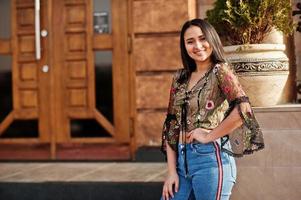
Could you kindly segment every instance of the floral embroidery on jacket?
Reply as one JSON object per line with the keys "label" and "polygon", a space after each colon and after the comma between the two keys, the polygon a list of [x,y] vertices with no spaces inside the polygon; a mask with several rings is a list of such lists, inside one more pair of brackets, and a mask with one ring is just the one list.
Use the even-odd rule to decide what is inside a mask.
{"label": "floral embroidery on jacket", "polygon": [[204,107],[208,110],[212,110],[214,107],[214,102],[211,100],[207,100],[206,105],[206,107]]}

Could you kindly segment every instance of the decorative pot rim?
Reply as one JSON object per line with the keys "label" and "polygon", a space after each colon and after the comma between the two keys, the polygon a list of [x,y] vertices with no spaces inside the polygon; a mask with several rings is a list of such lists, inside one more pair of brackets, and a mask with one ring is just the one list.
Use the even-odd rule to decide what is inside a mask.
{"label": "decorative pot rim", "polygon": [[243,52],[248,52],[265,51],[284,51],[286,48],[285,44],[245,44],[241,45],[237,45],[225,46],[223,47],[225,52],[227,53],[236,52],[236,53]]}

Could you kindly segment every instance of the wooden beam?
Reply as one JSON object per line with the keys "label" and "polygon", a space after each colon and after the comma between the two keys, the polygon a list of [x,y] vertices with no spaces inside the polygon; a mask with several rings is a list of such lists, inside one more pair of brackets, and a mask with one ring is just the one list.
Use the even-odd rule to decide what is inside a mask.
{"label": "wooden beam", "polygon": [[85,137],[87,138],[73,138],[69,141],[72,143],[91,143],[91,144],[95,143],[93,144],[97,143],[101,143],[114,144],[116,142],[114,138],[109,138],[111,137],[105,138],[89,138]]}
{"label": "wooden beam", "polygon": [[94,52],[96,50],[111,50],[113,48],[112,41],[112,35],[110,34],[95,34],[93,37],[93,48]]}
{"label": "wooden beam", "polygon": [[38,139],[31,138],[33,139],[25,138],[3,138],[0,140],[0,144],[25,144],[29,146],[29,145],[40,144],[41,144],[41,141]]}
{"label": "wooden beam", "polygon": [[14,119],[27,120],[34,119],[38,119],[39,115],[38,117],[38,110],[35,108],[27,108],[29,109],[15,110],[14,113]]}
{"label": "wooden beam", "polygon": [[97,122],[103,126],[106,131],[113,136],[114,136],[114,127],[100,112],[95,109],[95,118]]}
{"label": "wooden beam", "polygon": [[88,110],[84,108],[73,108],[68,110],[68,117],[71,119],[84,119],[93,118],[94,116],[94,111],[92,110]]}
{"label": "wooden beam", "polygon": [[130,129],[129,133],[130,135],[130,148],[131,158],[135,160],[136,151],[137,147],[136,146],[136,136],[135,138],[136,132],[136,118],[137,120],[136,111],[136,71],[134,63],[135,63],[134,50],[134,46],[133,44],[134,40],[133,21],[133,0],[129,0],[128,3],[127,15],[130,20],[128,20],[128,41],[132,42],[127,46],[131,47],[129,53],[129,63],[128,61],[129,67],[129,103]]}
{"label": "wooden beam", "polygon": [[62,160],[129,160],[130,156],[129,148],[128,145],[123,145],[101,144],[92,144],[88,143],[84,144],[74,144],[74,142],[71,146],[69,142],[68,144],[64,145],[65,144],[59,144],[57,147],[57,159]]}
{"label": "wooden beam", "polygon": [[2,135],[6,129],[10,126],[14,119],[14,113],[13,111],[9,113],[3,121],[4,122],[0,123],[0,135]]}
{"label": "wooden beam", "polygon": [[113,25],[112,23],[113,46],[114,50],[113,51],[113,96],[114,101],[113,104],[114,115],[115,133],[115,137],[117,142],[130,143],[130,122],[129,124],[130,116],[130,101],[129,93],[130,89],[129,82],[129,49],[128,44],[129,40],[128,31],[128,24],[129,20],[127,16],[127,1],[121,0],[111,0],[111,9],[119,12],[112,12],[112,17]]}
{"label": "wooden beam", "polygon": [[0,54],[11,54],[11,44],[10,39],[0,39]]}
{"label": "wooden beam", "polygon": [[38,141],[34,141],[34,139],[11,139],[9,142],[7,139],[7,143],[3,143],[5,142],[1,140],[0,143],[0,160],[14,160],[12,161],[19,160],[47,160],[50,158],[49,151],[49,144],[42,144]]}

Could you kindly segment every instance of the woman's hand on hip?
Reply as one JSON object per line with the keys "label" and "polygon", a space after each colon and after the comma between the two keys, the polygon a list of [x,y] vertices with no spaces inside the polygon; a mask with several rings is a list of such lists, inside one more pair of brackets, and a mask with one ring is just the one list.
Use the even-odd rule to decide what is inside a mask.
{"label": "woman's hand on hip", "polygon": [[187,133],[186,138],[188,143],[190,143],[194,141],[192,140],[196,140],[201,143],[205,144],[211,142],[208,136],[208,133],[211,131],[206,129],[201,128],[197,128]]}
{"label": "woman's hand on hip", "polygon": [[162,194],[163,200],[169,200],[170,197],[174,198],[174,192],[178,192],[179,186],[179,177],[177,173],[173,173],[168,175],[164,183]]}

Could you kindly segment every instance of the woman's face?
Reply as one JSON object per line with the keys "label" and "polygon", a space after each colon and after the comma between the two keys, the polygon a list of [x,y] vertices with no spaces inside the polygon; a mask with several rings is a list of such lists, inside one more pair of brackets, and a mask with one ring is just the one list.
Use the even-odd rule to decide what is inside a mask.
{"label": "woman's face", "polygon": [[190,26],[186,31],[184,34],[184,37],[185,47],[189,56],[196,62],[201,62],[205,61],[210,58],[211,55],[213,50],[211,46],[206,39],[201,29],[197,26]]}

